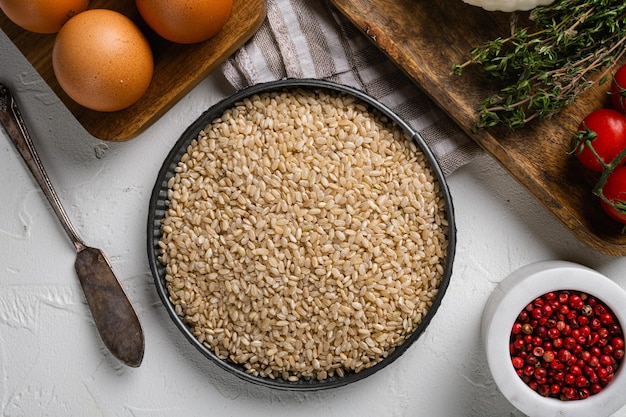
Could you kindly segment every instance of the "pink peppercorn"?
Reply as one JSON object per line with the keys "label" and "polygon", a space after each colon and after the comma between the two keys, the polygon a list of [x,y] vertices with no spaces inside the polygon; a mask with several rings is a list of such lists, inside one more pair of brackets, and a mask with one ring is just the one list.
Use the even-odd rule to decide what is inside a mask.
{"label": "pink peppercorn", "polygon": [[528,386],[542,396],[558,398],[562,400],[581,400],[598,393],[611,381],[625,354],[624,335],[611,310],[596,298],[576,291],[554,291],[546,294],[527,304],[519,314],[511,330],[511,340],[509,346],[512,364],[517,373]]}

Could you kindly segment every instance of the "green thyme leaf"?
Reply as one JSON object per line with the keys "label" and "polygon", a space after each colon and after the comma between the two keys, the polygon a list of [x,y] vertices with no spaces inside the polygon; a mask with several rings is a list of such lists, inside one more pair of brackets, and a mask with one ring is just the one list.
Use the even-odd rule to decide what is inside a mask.
{"label": "green thyme leaf", "polygon": [[626,50],[626,0],[557,0],[551,5],[534,8],[529,15],[532,27],[519,27],[516,14],[512,14],[511,35],[507,38],[497,38],[471,50],[469,60],[461,64],[453,64],[453,72],[459,76],[468,65],[479,65],[487,77],[507,83],[498,93],[484,100],[478,114],[474,129],[487,128],[502,124],[514,129],[522,127],[531,120],[549,117],[575,101],[580,94],[595,84],[605,82],[608,70],[620,59]]}

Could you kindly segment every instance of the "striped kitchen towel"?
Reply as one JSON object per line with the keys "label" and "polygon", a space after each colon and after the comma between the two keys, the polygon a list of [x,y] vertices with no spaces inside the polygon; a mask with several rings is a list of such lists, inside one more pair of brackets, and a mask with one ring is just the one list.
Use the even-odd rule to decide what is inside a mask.
{"label": "striped kitchen towel", "polygon": [[480,148],[414,84],[364,35],[327,0],[267,0],[267,18],[253,38],[222,64],[221,69],[228,81],[238,90],[254,84],[286,78],[313,78],[329,80],[356,88],[370,95],[391,109],[420,133],[435,155],[444,173],[448,175],[480,153]]}

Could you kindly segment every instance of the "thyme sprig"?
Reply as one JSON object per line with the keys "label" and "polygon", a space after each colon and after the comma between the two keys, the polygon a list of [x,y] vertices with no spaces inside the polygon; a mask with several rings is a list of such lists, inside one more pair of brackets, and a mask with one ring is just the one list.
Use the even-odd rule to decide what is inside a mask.
{"label": "thyme sprig", "polygon": [[510,36],[506,38],[497,38],[471,50],[471,58],[464,63],[453,65],[453,72],[459,76],[468,65],[479,65],[488,77],[505,83],[499,92],[485,99],[478,113],[474,129],[491,127],[501,124],[514,129],[522,127],[532,120],[548,117],[575,101],[578,96],[597,82],[604,82],[610,69],[622,56],[626,50],[626,0],[557,0],[551,5],[534,8],[529,15],[531,27],[520,27],[516,14],[512,15]]}

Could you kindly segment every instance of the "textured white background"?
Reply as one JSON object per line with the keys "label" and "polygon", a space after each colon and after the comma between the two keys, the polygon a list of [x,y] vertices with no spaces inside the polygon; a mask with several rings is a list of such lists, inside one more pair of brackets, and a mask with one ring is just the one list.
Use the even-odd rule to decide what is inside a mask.
{"label": "textured white background", "polygon": [[[626,259],[604,256],[582,245],[489,157],[480,157],[448,177],[456,212],[458,243],[453,276],[441,307],[424,335],[395,363],[353,386],[317,393],[298,394],[270,390],[245,383],[210,363],[180,336],[158,299],[148,267],[146,251],[146,228],[149,196],[162,160],[184,129],[209,106],[230,92],[218,74],[209,77],[140,137],[125,143],[102,142],[87,135],[0,31],[0,80],[10,86],[17,96],[41,156],[71,218],[87,243],[105,250],[140,317],[146,336],[146,355],[140,369],[125,368],[104,351],[89,314],[73,268],[75,252],[42,195],[3,131],[0,135],[0,365],[0,415],[5,416],[303,416],[391,416],[460,417],[521,416],[496,389],[488,369],[478,333],[484,304],[497,283],[517,267],[539,260],[562,259],[581,263],[596,269],[626,287]],[[615,415],[626,416],[626,409]]]}

